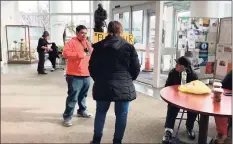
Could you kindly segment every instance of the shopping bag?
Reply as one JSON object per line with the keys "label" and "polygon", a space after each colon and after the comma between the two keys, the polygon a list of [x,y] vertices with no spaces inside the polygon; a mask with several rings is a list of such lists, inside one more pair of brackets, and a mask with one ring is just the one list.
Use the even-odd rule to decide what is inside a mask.
{"label": "shopping bag", "polygon": [[198,95],[202,94],[206,94],[211,93],[211,89],[202,82],[198,80],[194,80],[196,81],[191,81],[191,82],[184,85],[179,86],[178,89],[179,91],[193,94],[200,94]]}

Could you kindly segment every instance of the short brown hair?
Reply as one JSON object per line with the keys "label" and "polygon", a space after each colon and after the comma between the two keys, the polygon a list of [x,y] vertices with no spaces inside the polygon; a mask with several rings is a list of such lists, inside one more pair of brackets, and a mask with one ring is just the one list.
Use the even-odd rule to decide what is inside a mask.
{"label": "short brown hair", "polygon": [[111,21],[110,23],[109,21],[108,28],[108,33],[115,34],[121,34],[123,32],[123,28],[120,22],[116,21]]}

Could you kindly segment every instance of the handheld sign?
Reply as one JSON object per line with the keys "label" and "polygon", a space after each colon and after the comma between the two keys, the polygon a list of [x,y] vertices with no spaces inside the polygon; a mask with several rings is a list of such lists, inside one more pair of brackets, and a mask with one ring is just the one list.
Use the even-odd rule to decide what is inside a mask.
{"label": "handheld sign", "polygon": [[[93,37],[94,35],[93,41],[94,39],[94,43],[96,43],[104,39],[105,39],[105,37],[109,34],[106,33],[94,32],[94,33]],[[121,37],[127,41],[131,44],[133,45],[134,43],[134,36],[131,34],[121,34]]]}

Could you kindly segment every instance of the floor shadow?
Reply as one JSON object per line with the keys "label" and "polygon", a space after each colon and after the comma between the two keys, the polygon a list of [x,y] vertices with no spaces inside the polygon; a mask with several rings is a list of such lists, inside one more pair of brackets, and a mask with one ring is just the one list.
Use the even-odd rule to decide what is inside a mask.
{"label": "floor shadow", "polygon": [[39,110],[35,108],[22,108],[2,107],[1,110],[1,121],[4,122],[4,121],[7,122],[19,123],[22,122],[43,122],[59,124],[60,125],[62,118],[62,114],[46,113],[40,113],[30,112],[34,110]]}

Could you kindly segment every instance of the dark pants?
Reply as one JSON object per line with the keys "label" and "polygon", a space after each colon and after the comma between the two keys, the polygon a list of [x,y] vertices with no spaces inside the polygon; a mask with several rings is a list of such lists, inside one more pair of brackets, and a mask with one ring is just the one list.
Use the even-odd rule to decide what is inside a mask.
{"label": "dark pants", "polygon": [[[130,102],[126,101],[121,101],[123,102],[115,102],[115,114],[116,118],[115,127],[114,140],[116,140],[121,141],[123,138],[127,122],[128,109],[129,105]],[[103,134],[103,130],[105,122],[107,112],[110,106],[111,102],[96,101],[96,112],[94,126],[94,137],[101,138]]]}
{"label": "dark pants", "polygon": [[53,68],[56,69],[56,57],[51,57],[50,55],[49,59],[51,63]]}
{"label": "dark pants", "polygon": [[39,58],[37,71],[40,73],[43,73],[44,71],[45,55],[45,53],[43,52],[38,52]]}
{"label": "dark pants", "polygon": [[77,112],[80,113],[84,112],[86,109],[86,99],[90,83],[90,77],[86,77],[76,76],[67,75],[66,78],[66,79],[68,86],[68,96],[66,100],[66,107],[64,112],[63,115],[64,120],[66,120],[71,119],[73,114],[76,103],[78,102],[78,104],[79,108]]}
{"label": "dark pants", "polygon": [[[179,111],[181,110],[179,108],[174,106],[168,105],[167,114],[165,126],[165,128],[175,129],[174,128],[175,121]],[[197,113],[195,113],[187,111],[187,116],[186,127],[187,129],[192,130],[194,126],[194,123],[196,119],[197,115]]]}

